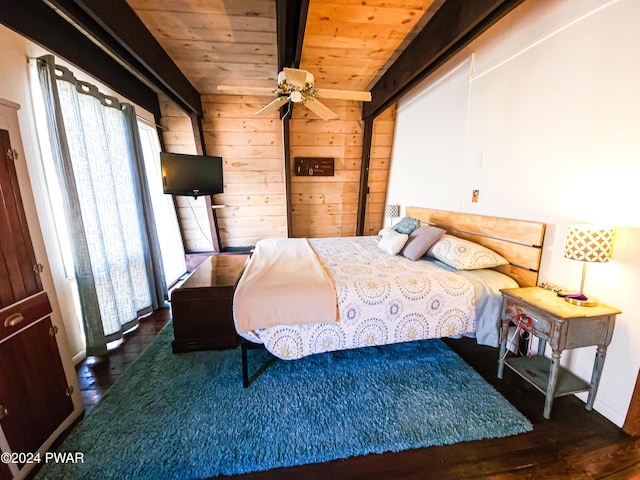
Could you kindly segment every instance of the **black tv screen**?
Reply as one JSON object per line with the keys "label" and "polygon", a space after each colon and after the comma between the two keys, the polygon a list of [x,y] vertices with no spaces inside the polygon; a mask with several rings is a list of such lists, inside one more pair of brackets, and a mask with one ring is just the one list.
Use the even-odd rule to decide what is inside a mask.
{"label": "black tv screen", "polygon": [[165,194],[192,196],[210,195],[223,193],[223,180],[222,157],[214,156],[179,154],[161,152],[161,164],[163,184],[163,189]]}

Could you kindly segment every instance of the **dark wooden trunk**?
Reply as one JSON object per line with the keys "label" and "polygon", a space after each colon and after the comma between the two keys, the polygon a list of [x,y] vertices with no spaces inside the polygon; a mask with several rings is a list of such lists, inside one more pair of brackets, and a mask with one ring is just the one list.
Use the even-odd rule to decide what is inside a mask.
{"label": "dark wooden trunk", "polygon": [[249,256],[245,255],[214,255],[203,262],[180,287],[174,290],[171,295],[174,334],[175,338],[172,344],[174,353],[196,350],[236,348],[238,344],[238,337],[236,333],[233,319],[232,304],[234,289]]}

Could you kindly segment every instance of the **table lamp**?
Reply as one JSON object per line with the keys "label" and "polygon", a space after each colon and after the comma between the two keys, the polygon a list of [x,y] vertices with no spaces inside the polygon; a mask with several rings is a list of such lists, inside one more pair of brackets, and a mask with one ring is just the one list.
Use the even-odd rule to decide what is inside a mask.
{"label": "table lamp", "polygon": [[393,227],[393,219],[398,218],[400,215],[400,205],[386,205],[385,210],[385,215],[386,217],[391,219],[391,224]]}
{"label": "table lamp", "polygon": [[584,287],[587,264],[587,262],[607,262],[611,256],[613,240],[613,228],[604,227],[600,227],[592,225],[570,225],[568,229],[564,256],[569,259],[583,261],[583,267],[580,293],[566,295],[565,300],[573,304],[584,306],[594,306],[597,302],[588,298],[584,293]]}

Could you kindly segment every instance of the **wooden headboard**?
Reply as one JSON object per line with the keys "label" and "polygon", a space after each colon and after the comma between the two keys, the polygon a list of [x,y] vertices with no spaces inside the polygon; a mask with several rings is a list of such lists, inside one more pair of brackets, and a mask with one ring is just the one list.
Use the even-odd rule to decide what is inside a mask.
{"label": "wooden headboard", "polygon": [[534,222],[438,210],[416,207],[406,207],[406,215],[419,219],[422,223],[429,224],[445,229],[448,233],[458,237],[473,241],[493,250],[505,257],[511,264],[494,268],[515,279],[520,286],[535,286],[537,283],[546,224]]}

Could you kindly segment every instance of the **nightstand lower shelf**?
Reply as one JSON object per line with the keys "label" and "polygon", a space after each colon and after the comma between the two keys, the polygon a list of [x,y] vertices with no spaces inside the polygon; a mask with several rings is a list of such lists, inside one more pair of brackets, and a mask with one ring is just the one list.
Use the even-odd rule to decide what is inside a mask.
{"label": "nightstand lower shelf", "polygon": [[[508,367],[530,383],[543,394],[547,393],[549,381],[551,360],[543,355],[535,355],[530,357],[513,357],[505,359],[505,363]],[[589,384],[564,368],[560,367],[558,375],[557,385],[554,397],[558,397],[590,390]]]}

